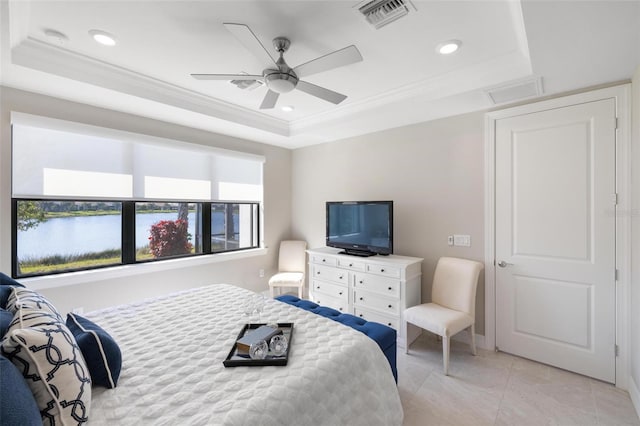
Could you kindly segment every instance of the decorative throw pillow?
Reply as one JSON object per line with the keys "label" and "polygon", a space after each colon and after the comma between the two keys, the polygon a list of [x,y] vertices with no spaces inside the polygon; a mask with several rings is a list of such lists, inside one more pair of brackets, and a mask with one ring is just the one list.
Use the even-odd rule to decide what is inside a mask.
{"label": "decorative throw pillow", "polygon": [[42,426],[42,421],[41,416],[33,395],[24,378],[16,367],[6,358],[0,354],[0,396],[0,410],[3,426]]}
{"label": "decorative throw pillow", "polygon": [[9,276],[1,272],[0,273],[0,285],[4,285],[20,287],[24,287],[24,285],[15,280]]}
{"label": "decorative throw pillow", "polygon": [[73,334],[85,360],[91,376],[92,384],[102,386],[108,388],[115,388],[121,371],[122,359],[120,348],[112,337],[98,325],[87,319],[76,314],[68,313],[66,324]]}
{"label": "decorative throw pillow", "polygon": [[18,295],[13,301],[10,297],[9,305],[16,309],[13,320],[2,342],[2,352],[21,372],[33,394],[40,412],[42,423],[46,425],[77,424],[87,422],[91,399],[91,379],[82,354],[71,332],[62,321],[58,320],[59,315],[46,299],[40,300],[33,294],[14,291]]}
{"label": "decorative throw pillow", "polygon": [[0,339],[5,335],[8,330],[9,326],[13,319],[14,315],[10,312],[4,309],[0,308]]}
{"label": "decorative throw pillow", "polygon": [[45,313],[51,314],[54,317],[60,322],[64,322],[62,317],[52,303],[48,301],[45,297],[33,290],[16,287],[9,296],[7,303],[6,309],[15,314],[18,310],[22,309],[24,314],[34,313],[38,315]]}
{"label": "decorative throw pillow", "polygon": [[7,302],[10,295],[14,287],[24,287],[24,286],[10,277],[0,271],[0,308],[6,309]]}

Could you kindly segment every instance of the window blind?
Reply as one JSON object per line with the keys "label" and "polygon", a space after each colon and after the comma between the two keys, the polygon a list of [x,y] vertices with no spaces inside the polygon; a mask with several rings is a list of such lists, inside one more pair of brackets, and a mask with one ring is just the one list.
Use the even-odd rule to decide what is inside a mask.
{"label": "window blind", "polygon": [[14,112],[12,116],[12,195],[17,198],[80,198],[160,200],[263,201],[263,169],[264,157],[256,155],[92,126]]}

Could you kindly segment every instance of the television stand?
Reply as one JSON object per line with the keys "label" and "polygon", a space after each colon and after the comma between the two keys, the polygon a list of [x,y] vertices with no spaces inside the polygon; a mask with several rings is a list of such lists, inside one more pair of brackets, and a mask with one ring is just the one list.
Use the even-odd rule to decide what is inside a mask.
{"label": "television stand", "polygon": [[361,257],[369,257],[374,256],[377,254],[376,253],[368,251],[360,250],[346,249],[342,251],[337,254],[342,254]]}

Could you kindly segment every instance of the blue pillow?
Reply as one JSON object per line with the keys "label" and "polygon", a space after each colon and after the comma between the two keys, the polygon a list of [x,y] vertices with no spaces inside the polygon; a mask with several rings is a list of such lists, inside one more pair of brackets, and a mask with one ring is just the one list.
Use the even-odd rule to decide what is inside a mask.
{"label": "blue pillow", "polygon": [[76,314],[69,313],[67,317],[66,326],[71,330],[82,353],[90,373],[93,384],[110,388],[115,388],[121,371],[122,361],[122,357],[120,349],[114,339],[102,328],[91,321]]}
{"label": "blue pillow", "polygon": [[34,397],[27,383],[21,373],[13,363],[0,354],[0,396],[0,413],[2,413],[2,426],[40,426],[44,423]]}
{"label": "blue pillow", "polygon": [[2,339],[6,333],[12,320],[14,315],[10,312],[4,309],[0,308],[0,339]]}
{"label": "blue pillow", "polygon": [[0,308],[5,309],[7,304],[7,302],[13,288],[14,287],[25,287],[21,284],[5,274],[0,271]]}
{"label": "blue pillow", "polygon": [[1,272],[0,273],[0,285],[4,285],[22,287],[26,287],[9,276]]}

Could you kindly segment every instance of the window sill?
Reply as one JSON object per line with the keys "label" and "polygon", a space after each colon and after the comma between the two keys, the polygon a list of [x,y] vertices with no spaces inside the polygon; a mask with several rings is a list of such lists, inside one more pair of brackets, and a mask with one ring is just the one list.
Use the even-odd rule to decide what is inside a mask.
{"label": "window sill", "polygon": [[258,256],[262,256],[268,254],[268,248],[259,248],[254,249],[208,255],[204,255],[187,258],[172,259],[161,261],[144,263],[132,265],[124,265],[100,269],[58,274],[47,276],[18,279],[19,282],[34,290],[40,290],[67,286],[102,280],[159,272],[167,270],[178,269],[210,264]]}

